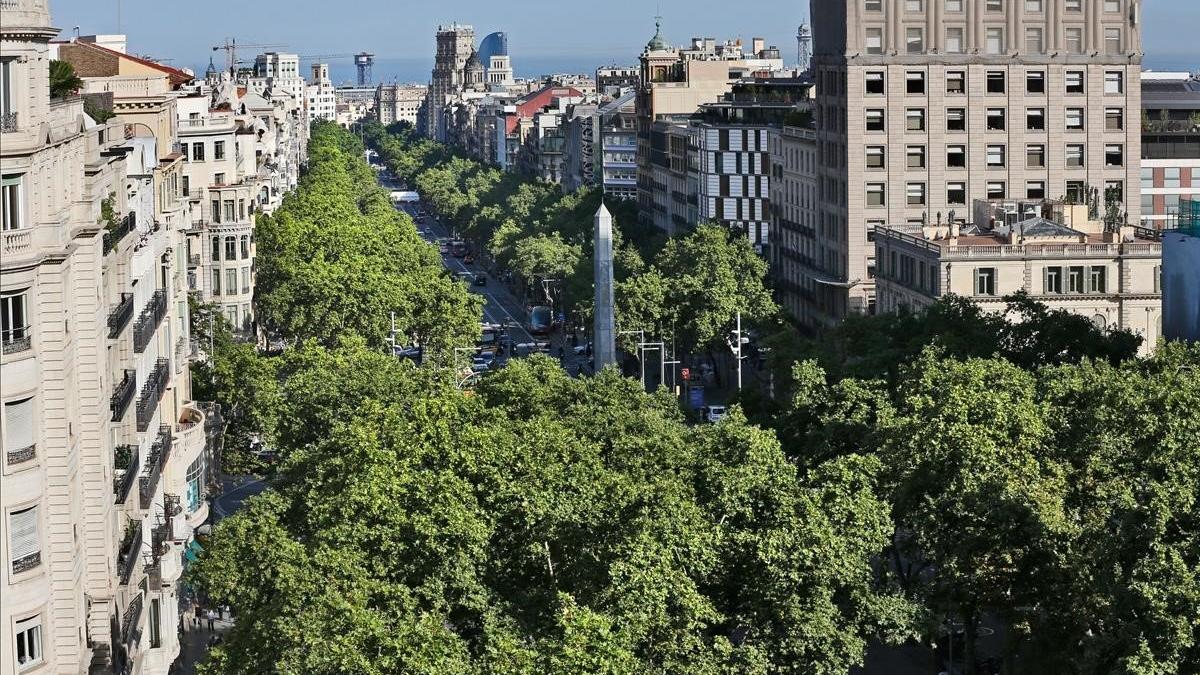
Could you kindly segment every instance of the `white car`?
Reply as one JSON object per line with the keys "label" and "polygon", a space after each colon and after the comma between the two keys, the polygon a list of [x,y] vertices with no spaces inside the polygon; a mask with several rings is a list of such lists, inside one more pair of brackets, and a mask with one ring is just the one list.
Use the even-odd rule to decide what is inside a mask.
{"label": "white car", "polygon": [[728,409],[724,406],[708,406],[705,411],[705,420],[710,423],[716,423],[721,421],[726,415]]}

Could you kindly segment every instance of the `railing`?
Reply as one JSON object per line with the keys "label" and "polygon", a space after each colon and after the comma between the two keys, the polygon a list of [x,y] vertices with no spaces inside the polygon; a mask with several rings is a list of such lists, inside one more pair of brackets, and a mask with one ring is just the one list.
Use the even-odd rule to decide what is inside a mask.
{"label": "railing", "polygon": [[11,133],[19,131],[18,117],[18,113],[14,111],[0,115],[0,133]]}
{"label": "railing", "polygon": [[133,316],[134,304],[134,298],[132,293],[122,293],[120,302],[110,313],[108,317],[107,324],[109,328],[109,338],[113,339],[117,338]]}
{"label": "railing", "polygon": [[25,326],[11,329],[0,334],[0,353],[7,355],[23,352],[31,349],[31,333],[30,326]]}
{"label": "railing", "polygon": [[131,232],[136,228],[136,216],[135,212],[129,212],[114,228],[106,228],[104,234],[103,253],[106,255],[115,250],[118,244]]}
{"label": "railing", "polygon": [[120,585],[128,585],[137,562],[140,558],[143,534],[140,522],[130,520],[120,546],[118,557],[118,573]]}
{"label": "railing", "polygon": [[41,562],[41,553],[40,550],[12,561],[12,574],[18,574],[36,568]]}
{"label": "railing", "polygon": [[152,556],[157,559],[168,553],[170,549],[170,529],[169,522],[164,522],[152,527],[151,531],[152,539]]}
{"label": "railing", "polygon": [[160,428],[158,437],[151,449],[147,461],[147,473],[140,477],[139,493],[140,497],[140,505],[143,510],[149,509],[153,500],[163,468],[169,458],[172,444],[171,427],[163,424]]}
{"label": "railing", "polygon": [[164,493],[164,514],[167,519],[173,518],[182,512],[181,497],[175,494]]}
{"label": "railing", "polygon": [[169,370],[170,366],[168,359],[158,359],[154,369],[143,386],[137,405],[137,431],[142,432],[147,430],[165,390],[170,374]]}
{"label": "railing", "polygon": [[4,232],[0,246],[0,250],[5,256],[20,253],[32,247],[32,228],[23,228],[21,229],[9,230]]}
{"label": "railing", "polygon": [[12,466],[32,460],[36,454],[36,443],[31,445],[21,448],[6,451],[6,465]]}
{"label": "railing", "polygon": [[201,256],[198,254],[188,254],[188,265],[192,267],[200,266],[201,262]]}
{"label": "railing", "polygon": [[138,628],[143,609],[143,594],[138,592],[138,595],[131,601],[122,618],[121,629],[121,637],[124,644],[131,647],[140,639],[140,632]]}
{"label": "railing", "polygon": [[165,290],[160,289],[155,291],[135,324],[134,331],[134,353],[142,353],[148,345],[162,319],[166,315],[167,301]]}
{"label": "railing", "polygon": [[110,409],[112,413],[111,421],[118,422],[122,420],[126,411],[133,400],[136,388],[136,371],[127,369],[123,373],[123,378],[114,388],[110,401]]}
{"label": "railing", "polygon": [[113,477],[115,502],[119,505],[125,503],[140,467],[137,445],[120,445],[114,449],[114,465],[116,469],[121,469],[125,472],[119,477]]}

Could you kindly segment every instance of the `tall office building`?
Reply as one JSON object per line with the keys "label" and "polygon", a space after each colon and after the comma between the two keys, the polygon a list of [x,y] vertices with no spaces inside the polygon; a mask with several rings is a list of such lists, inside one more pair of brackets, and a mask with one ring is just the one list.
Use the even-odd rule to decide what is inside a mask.
{"label": "tall office building", "polygon": [[473,26],[454,23],[449,25],[439,26],[436,36],[436,46],[435,62],[426,101],[425,133],[428,137],[440,140],[445,138],[445,129],[441,129],[443,116],[442,111],[449,96],[456,93],[463,88],[465,65],[474,52],[474,30]]}
{"label": "tall office building", "polygon": [[1140,97],[1140,0],[813,0],[819,206],[814,264],[805,271],[817,289],[825,320],[835,320],[853,311],[872,311],[874,299],[872,227],[887,224],[913,225],[938,218],[965,220],[971,200],[1064,198],[1080,202],[1095,188],[1136,223],[1139,217]]}

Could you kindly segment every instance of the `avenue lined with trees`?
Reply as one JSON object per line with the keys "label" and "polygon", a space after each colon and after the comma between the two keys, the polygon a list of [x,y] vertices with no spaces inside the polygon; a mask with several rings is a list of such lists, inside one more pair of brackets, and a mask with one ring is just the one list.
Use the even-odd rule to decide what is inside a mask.
{"label": "avenue lined with trees", "polygon": [[[356,136],[331,124],[316,124],[302,184],[275,215],[258,221],[259,316],[270,334],[288,347],[272,357],[226,338],[215,323],[213,363],[196,377],[232,415],[226,447],[260,435],[279,452],[273,488],[218,525],[189,579],[214,603],[232,606],[238,621],[201,669],[205,674],[334,673],[846,673],[878,645],[907,643],[928,650],[930,668],[945,662],[949,631],[960,671],[975,675],[977,637],[995,630],[1004,672],[1155,675],[1200,671],[1200,348],[1166,344],[1150,359],[1137,359],[1137,336],[1104,330],[1021,297],[1011,298],[1015,323],[954,298],[914,315],[860,317],[813,339],[797,339],[771,298],[764,265],[744,240],[709,225],[670,241],[640,228],[627,205],[612,205],[617,240],[618,322],[673,336],[682,351],[703,352],[721,344],[737,311],[767,334],[777,398],[750,395],[719,425],[689,425],[676,398],[609,371],[574,379],[544,356],[514,361],[464,393],[436,357],[419,366],[393,358],[386,347],[393,310],[400,331],[436,351],[474,343],[481,308],[376,185]],[[564,278],[563,297],[583,317],[590,297],[590,229],[598,193],[569,194],[476,164],[403,129],[367,125],[364,136],[384,161],[462,232],[527,281]]]}

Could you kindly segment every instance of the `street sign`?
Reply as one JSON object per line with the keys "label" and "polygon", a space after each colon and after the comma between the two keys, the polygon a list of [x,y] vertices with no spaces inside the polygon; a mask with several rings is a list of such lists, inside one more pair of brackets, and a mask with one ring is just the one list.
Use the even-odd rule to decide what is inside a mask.
{"label": "street sign", "polygon": [[691,375],[690,368],[681,368],[681,379],[685,382],[690,381]]}
{"label": "street sign", "polygon": [[698,409],[704,407],[704,390],[703,386],[689,386],[689,403],[690,407]]}

